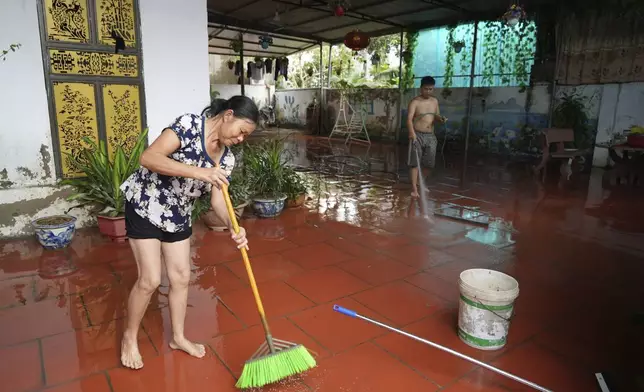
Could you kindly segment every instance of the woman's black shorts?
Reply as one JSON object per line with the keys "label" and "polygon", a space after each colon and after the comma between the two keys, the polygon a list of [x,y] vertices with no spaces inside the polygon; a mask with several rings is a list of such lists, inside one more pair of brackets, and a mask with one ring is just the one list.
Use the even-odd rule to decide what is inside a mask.
{"label": "woman's black shorts", "polygon": [[192,235],[192,228],[190,227],[184,231],[176,232],[168,232],[164,231],[150,222],[145,218],[141,217],[135,210],[134,206],[130,203],[126,201],[125,212],[126,229],[128,238],[135,239],[157,239],[162,242],[170,243],[184,240],[188,238]]}

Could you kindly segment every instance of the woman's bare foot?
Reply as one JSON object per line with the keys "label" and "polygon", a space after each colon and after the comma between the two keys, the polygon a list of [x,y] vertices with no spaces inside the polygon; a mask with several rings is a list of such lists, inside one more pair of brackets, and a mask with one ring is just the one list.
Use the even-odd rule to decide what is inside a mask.
{"label": "woman's bare foot", "polygon": [[143,368],[143,363],[141,355],[139,351],[138,346],[136,339],[128,339],[124,337],[122,341],[121,352],[121,362],[123,366],[128,368],[137,370]]}
{"label": "woman's bare foot", "polygon": [[180,339],[176,339],[172,340],[169,344],[170,348],[177,350],[181,350],[192,356],[197,358],[201,358],[205,356],[206,351],[204,345],[200,344],[194,343],[184,338]]}
{"label": "woman's bare foot", "polygon": [[415,198],[419,198],[420,196],[418,192],[416,191],[412,191],[411,193],[411,197],[415,199]]}

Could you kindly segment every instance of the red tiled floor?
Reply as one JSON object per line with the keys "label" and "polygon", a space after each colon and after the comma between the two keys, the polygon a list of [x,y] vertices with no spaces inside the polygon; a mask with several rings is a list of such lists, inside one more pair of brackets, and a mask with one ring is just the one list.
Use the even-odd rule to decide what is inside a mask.
{"label": "red tiled floor", "polygon": [[335,266],[329,266],[315,270],[307,271],[294,276],[287,280],[287,283],[305,296],[318,304],[328,302],[338,298],[344,297],[360,291],[367,290],[370,286],[363,281]]}
{"label": "red tiled floor", "polygon": [[38,340],[0,349],[0,390],[7,392],[15,392],[31,390],[39,388],[43,386],[44,377],[42,369],[39,344]]}
{"label": "red tiled floor", "polygon": [[[563,358],[556,354],[529,342],[509,351],[491,364],[494,366],[554,391],[591,391],[596,389],[597,383],[592,369],[588,369]],[[498,382],[510,388],[521,390],[531,390],[514,381],[495,375]]]}
{"label": "red tiled floor", "polygon": [[84,327],[87,323],[86,313],[82,307],[74,305],[75,301],[72,297],[64,297],[59,300],[48,299],[37,303],[4,309],[0,309],[0,324],[2,328],[0,335],[0,347],[20,343],[39,338],[69,331],[76,327]]}
{"label": "red tiled floor", "polygon": [[[303,268],[297,264],[287,259],[281,253],[271,253],[254,257],[250,260],[253,273],[257,282],[263,282],[273,280],[284,280],[303,271]],[[240,260],[226,264],[226,265],[238,278],[245,282],[249,282],[248,277],[243,261]]]}
{"label": "red tiled floor", "polygon": [[[219,301],[215,298],[210,300],[204,299],[189,299],[184,328],[186,337],[192,340],[200,342],[204,342],[216,336],[243,329],[244,325]],[[169,343],[172,338],[172,327],[170,315],[170,309],[167,307],[162,309],[150,311],[146,313],[142,322],[146,332],[150,337],[156,348],[160,351],[166,352],[170,350]]]}
{"label": "red tiled floor", "polygon": [[[593,188],[570,189],[544,195],[544,185],[528,179],[518,184],[489,180],[477,162],[467,172],[490,184],[474,184],[465,189],[439,184],[458,185],[458,174],[432,179],[432,198],[455,199],[453,192],[496,203],[476,202],[495,216],[513,220],[516,245],[500,251],[464,237],[472,225],[435,216],[432,224],[419,216],[419,206],[409,200],[409,185],[391,182],[377,171],[357,179],[336,178],[319,200],[309,200],[303,208],[285,211],[277,219],[242,218],[249,236],[251,260],[275,337],[301,343],[320,354],[318,369],[292,380],[262,389],[267,392],[340,391],[489,391],[527,390],[517,384],[453,356],[367,322],[333,312],[335,303],[507,370],[558,391],[594,391],[593,371],[606,369],[626,392],[643,390],[636,383],[644,350],[641,327],[632,323],[632,312],[644,311],[644,290],[638,280],[644,272],[638,198],[630,190],[614,188],[589,202]],[[171,324],[168,305],[169,283],[165,276],[144,317],[140,337],[146,365],[140,372],[120,369],[118,354],[129,291],[137,278],[137,268],[128,244],[113,244],[93,229],[79,230],[71,246],[63,251],[44,251],[33,238],[0,242],[0,389],[10,391],[127,391],[234,390],[234,382],[244,362],[263,339],[255,306],[240,255],[228,233],[215,233],[196,223],[191,242],[191,274],[185,330],[188,338],[210,344],[215,349],[203,361],[170,350]],[[463,344],[456,334],[459,294],[458,275],[468,268],[489,268],[508,273],[519,281],[520,289],[505,349],[490,352],[479,351]],[[50,276],[64,269],[74,273],[63,277]],[[435,174],[452,170],[438,166]]]}
{"label": "red tiled floor", "polygon": [[29,302],[33,301],[33,289],[34,285],[33,281],[33,277],[23,277],[19,278],[9,279],[0,281],[0,309],[13,306],[24,305],[29,301]]}
{"label": "red tiled floor", "polygon": [[110,370],[109,375],[113,391],[118,392],[147,391],[171,391],[212,392],[216,386],[217,392],[236,391],[234,385],[235,381],[232,376],[224,366],[209,349],[207,354],[204,358],[198,359],[178,351],[174,351],[146,360],[144,368],[137,371],[122,368]]}
{"label": "red tiled floor", "polygon": [[[341,354],[320,361],[319,368],[312,370],[304,376],[305,381],[313,391],[328,392],[339,391],[364,392],[416,391],[438,391],[438,387],[433,383],[412,370],[371,343],[366,343]],[[375,375],[384,375],[379,378]]]}
{"label": "red tiled floor", "polygon": [[287,228],[285,234],[288,240],[300,246],[321,242],[323,242],[328,239],[332,239],[336,237],[336,234],[313,226],[305,225],[289,228]]}
{"label": "red tiled floor", "polygon": [[[89,376],[94,373],[120,366],[120,343],[124,326],[124,321],[118,321],[52,336],[42,340],[42,352],[47,383],[49,385],[55,385],[70,380]],[[138,338],[139,348],[143,357],[146,362],[157,355],[155,349],[150,342],[146,333],[140,329]]]}
{"label": "red tiled floor", "polygon": [[[218,356],[231,371],[235,377],[239,377],[241,373],[244,363],[249,359],[265,340],[263,328],[258,324],[250,328],[217,337],[209,341],[210,346],[214,349]],[[316,360],[327,357],[330,353],[290,321],[284,318],[272,320],[269,324],[272,334],[274,338],[303,345],[316,355]]]}
{"label": "red tiled floor", "polygon": [[364,281],[373,285],[377,285],[400,279],[413,274],[418,270],[414,268],[394,260],[384,255],[377,255],[373,257],[356,258],[346,262],[341,263],[339,267]]}
{"label": "red tiled floor", "polygon": [[308,270],[320,268],[329,265],[333,265],[350,259],[351,256],[324,243],[317,243],[282,252],[282,255],[287,259],[299,265],[303,268]]}
{"label": "red tiled floor", "polygon": [[333,304],[337,304],[344,307],[355,311],[368,317],[377,318],[379,317],[376,313],[366,308],[354,300],[349,298],[345,298],[332,303],[319,305],[311,309],[306,310],[289,317],[294,323],[323,346],[335,353],[345,350],[370,340],[385,333],[383,329],[371,324],[339,314],[333,310]]}
{"label": "red tiled floor", "polygon": [[[292,288],[280,281],[271,281],[258,284],[260,294],[266,314],[269,318],[274,317],[278,317],[294,313],[313,306],[314,304]],[[250,288],[222,294],[221,299],[226,306],[246,325],[253,325],[260,322],[252,292]]]}
{"label": "red tiled floor", "polygon": [[49,392],[111,392],[111,390],[106,377],[105,374],[99,373],[82,379],[66,383],[43,390]]}
{"label": "red tiled floor", "polygon": [[399,326],[411,323],[428,316],[443,308],[444,304],[443,300],[438,297],[423,290],[409,283],[402,281],[396,281],[363,292],[352,296],[352,298],[380,314]]}
{"label": "red tiled floor", "polygon": [[458,303],[460,294],[458,284],[456,281],[448,282],[438,277],[426,272],[422,272],[408,277],[404,280],[414,285],[440,297],[444,300],[450,303]]}

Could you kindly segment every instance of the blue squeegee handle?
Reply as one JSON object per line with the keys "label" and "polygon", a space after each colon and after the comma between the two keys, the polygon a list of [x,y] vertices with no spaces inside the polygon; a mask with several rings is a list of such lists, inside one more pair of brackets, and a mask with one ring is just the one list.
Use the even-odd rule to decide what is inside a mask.
{"label": "blue squeegee handle", "polygon": [[448,348],[398,329],[361,315],[351,310],[342,307],[338,305],[334,305],[333,308],[335,311],[353,318],[361,319],[389,330],[395,332],[443,351],[482,367],[492,371],[542,392],[552,392],[552,390],[547,389],[534,383],[502,370],[475,359]]}

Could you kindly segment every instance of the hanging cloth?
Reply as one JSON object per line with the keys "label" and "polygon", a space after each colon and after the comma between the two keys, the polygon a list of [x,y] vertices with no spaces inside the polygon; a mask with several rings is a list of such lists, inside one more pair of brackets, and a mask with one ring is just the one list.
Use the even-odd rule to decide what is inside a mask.
{"label": "hanging cloth", "polygon": [[280,58],[277,58],[275,64],[275,73],[274,80],[278,81],[277,80],[280,74],[281,60]]}
{"label": "hanging cloth", "polygon": [[235,63],[235,68],[234,74],[237,76],[241,75],[242,70],[241,61],[239,60],[238,59]]}
{"label": "hanging cloth", "polygon": [[266,59],[264,63],[266,73],[272,73],[272,59]]}
{"label": "hanging cloth", "polygon": [[253,64],[253,62],[248,62],[247,65],[246,72],[246,76],[249,80],[250,79],[252,74],[251,67]]}

